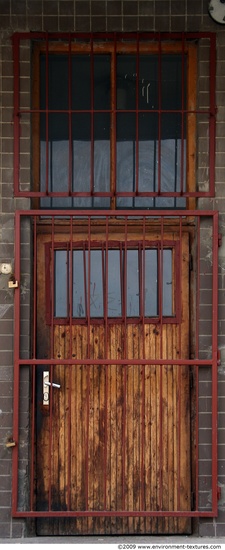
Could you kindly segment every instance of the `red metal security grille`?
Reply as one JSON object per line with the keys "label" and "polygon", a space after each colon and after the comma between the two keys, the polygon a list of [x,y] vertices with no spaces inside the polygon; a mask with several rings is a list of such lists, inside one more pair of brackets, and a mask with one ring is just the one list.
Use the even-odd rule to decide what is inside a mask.
{"label": "red metal security grille", "polygon": [[[168,34],[138,33],[88,34],[18,33],[13,36],[15,81],[14,88],[14,187],[16,196],[36,197],[41,200],[41,206],[57,208],[64,199],[66,207],[109,208],[146,207],[146,199],[148,208],[180,208],[186,205],[191,208],[190,197],[214,196],[215,118],[215,68],[216,64],[215,35],[211,33],[174,33]],[[54,87],[49,75],[58,52],[64,58],[66,79],[63,101],[51,92]],[[76,69],[74,65],[76,56],[85,58],[89,63],[86,88],[89,100],[87,104],[82,103],[82,98],[76,100],[77,87],[76,74],[82,75],[83,68]],[[169,92],[170,80],[165,82],[164,70],[165,59],[170,54],[173,58],[179,54],[180,80]],[[86,172],[82,182],[77,179],[80,152],[76,153],[76,140],[81,147],[81,132],[85,127],[84,120],[88,121],[88,135],[83,136],[83,148],[86,160]],[[101,106],[103,99],[98,95],[96,79],[107,69],[110,100]],[[104,143],[107,175],[103,188],[97,178],[98,162]],[[126,187],[120,180],[120,164],[124,159],[126,146],[126,155],[131,156],[129,167],[132,172],[128,183],[128,169],[124,168]],[[54,172],[58,154],[63,154],[62,145],[57,149],[58,140],[64,141],[65,154],[64,161],[65,169],[63,179],[61,173],[62,161]],[[168,184],[169,173],[165,158],[174,156],[172,184]],[[146,75],[152,70],[144,65],[147,56],[151,64],[153,55],[155,64],[152,71],[153,75],[148,82]],[[32,54],[33,74],[32,98],[30,100],[30,53]],[[208,159],[209,181],[205,184],[205,155]],[[62,135],[53,133],[54,119],[57,127],[64,127]],[[32,182],[30,182],[30,145],[32,141]],[[200,66],[205,67],[203,72],[197,75],[196,53]],[[102,58],[103,54],[102,69],[96,69],[96,58]],[[130,97],[130,105],[123,104],[125,95]],[[176,120],[176,126],[170,136],[168,132]],[[42,55],[44,62],[42,70],[38,58]],[[133,69],[127,74],[131,56]],[[144,178],[146,168],[149,174],[147,183]],[[123,75],[122,70],[124,59],[127,59]],[[57,178],[59,171],[61,184]],[[100,145],[97,152],[97,141]]]}
{"label": "red metal security grille", "polygon": [[[189,359],[184,354],[181,344],[183,338],[181,324],[177,323],[177,339],[179,352],[176,358],[168,358],[160,335],[160,351],[157,357],[148,357],[145,339],[141,344],[141,351],[139,357],[131,356],[128,338],[128,319],[125,308],[124,324],[125,328],[124,357],[118,359],[109,355],[106,343],[110,325],[106,309],[104,315],[105,341],[103,345],[104,357],[95,357],[92,351],[90,306],[87,304],[87,351],[84,359],[73,357],[72,330],[72,313],[69,317],[68,326],[71,331],[68,341],[68,357],[55,357],[53,310],[50,331],[50,356],[43,356],[45,349],[37,351],[37,323],[40,301],[37,302],[39,281],[40,259],[38,255],[39,223],[41,218],[41,234],[48,235],[52,248],[58,241],[60,232],[66,229],[70,251],[81,227],[85,228],[91,251],[91,242],[96,239],[96,233],[101,225],[107,247],[110,241],[113,224],[111,219],[112,213],[97,211],[94,218],[92,212],[67,212],[57,211],[43,211],[23,212],[16,212],[16,251],[15,274],[16,280],[20,281],[20,287],[15,290],[15,355],[14,398],[14,429],[13,438],[16,443],[13,453],[13,516],[18,517],[93,517],[97,516],[170,517],[216,516],[217,511],[217,308],[218,222],[218,212],[200,211],[190,211],[187,219],[182,211],[177,211],[175,216],[171,216],[171,211],[159,211],[159,218],[151,211],[136,211],[135,216],[122,211],[116,221],[117,226],[121,224],[123,235],[123,242],[127,245],[134,226],[140,229],[143,246],[148,239],[154,223],[154,240],[157,233],[160,244],[166,242],[166,234],[172,230],[178,235],[178,241],[181,248],[178,258],[180,274],[185,251],[184,238],[189,233],[193,258],[196,299],[194,321],[191,336],[195,335],[195,345],[189,351]],[[94,366],[104,369],[105,407],[105,414],[108,415],[109,369],[113,365],[123,368],[125,387],[127,379],[127,369],[131,366],[137,368],[142,365],[141,386],[141,396],[147,391],[145,374],[150,365],[155,367],[159,373],[160,387],[162,383],[162,368],[178,367],[178,379],[181,383],[181,369],[186,366],[194,377],[195,383],[194,408],[195,412],[193,428],[196,436],[196,450],[192,455],[192,490],[195,496],[195,503],[182,510],[178,489],[176,496],[176,507],[165,509],[163,505],[163,477],[159,483],[159,507],[155,509],[145,505],[145,489],[141,482],[139,508],[128,509],[126,505],[126,472],[125,468],[126,458],[122,457],[122,472],[123,506],[118,510],[107,508],[107,431],[104,437],[103,477],[104,493],[102,506],[98,509],[89,506],[88,491],[83,509],[75,509],[72,505],[71,450],[69,446],[67,461],[67,508],[55,510],[52,489],[53,466],[51,459],[53,448],[54,417],[51,404],[53,396],[53,385],[50,386],[48,413],[50,425],[49,440],[49,470],[48,501],[42,509],[36,500],[36,411],[37,373],[40,368],[49,371],[50,383],[54,382],[54,375],[60,365],[61,370],[68,367],[71,374],[79,366],[87,368],[87,383],[91,385],[91,373]],[[22,343],[19,339],[22,335],[24,279],[29,270],[23,263],[27,253],[26,246],[30,248],[30,238],[33,245],[33,320],[32,353],[24,360]],[[210,471],[212,498],[211,509],[205,501],[200,466],[204,460],[201,443],[202,432],[205,428],[201,404],[206,395],[202,389],[207,379],[213,408],[209,412],[210,419],[207,429],[210,434],[211,464]],[[30,400],[30,453],[26,460],[23,453],[23,416],[21,406],[24,402],[23,383],[31,377],[32,382]],[[204,347],[204,334],[200,325],[205,318],[205,305],[201,297],[201,291],[204,291],[205,257],[206,241],[210,264],[207,268],[212,281],[211,289],[207,289],[208,298],[207,306],[212,311],[209,315],[211,329],[208,335],[208,346],[206,354]],[[29,501],[21,504],[21,481],[17,475],[24,465],[29,469]],[[86,449],[86,492],[90,471],[89,454],[90,436],[88,427],[91,407],[91,397],[88,392],[85,447]],[[182,474],[180,460],[182,450],[181,443],[181,422],[179,414],[177,418],[176,452],[178,483],[179,489],[179,478]],[[159,416],[160,437],[158,461],[159,471],[163,471],[163,448],[162,429],[163,413],[161,392]],[[142,446],[146,445],[144,417],[147,413],[146,403],[142,401],[140,436]],[[163,314],[161,304],[157,323],[159,335],[163,333]],[[184,287],[178,282],[176,289],[178,296],[178,303],[184,301]],[[69,390],[68,399],[68,429],[71,428],[71,402],[72,396]],[[145,463],[140,459],[140,479],[143,480],[145,475]],[[122,441],[125,447],[125,423],[123,423]],[[160,285],[160,305],[163,301],[163,291]],[[87,290],[87,301],[90,305],[90,290]],[[144,317],[140,316],[139,323],[144,326]],[[178,397],[178,411],[181,406],[181,397]],[[71,267],[67,276],[72,279]],[[159,271],[159,280],[162,275],[162,267]],[[127,408],[123,408],[124,420]],[[208,352],[209,347],[212,354],[210,359]],[[113,212],[114,217],[119,213]]]}

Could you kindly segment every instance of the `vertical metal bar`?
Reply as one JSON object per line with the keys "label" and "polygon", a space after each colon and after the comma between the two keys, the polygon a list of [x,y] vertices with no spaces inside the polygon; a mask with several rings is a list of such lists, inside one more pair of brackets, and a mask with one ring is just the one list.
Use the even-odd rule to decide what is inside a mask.
{"label": "vertical metal bar", "polygon": [[[109,241],[108,243],[109,236],[108,219],[108,215],[106,218],[105,250],[105,263],[103,277],[104,275],[103,282],[105,290],[104,291],[104,323],[105,327],[104,342],[104,348],[105,346],[104,355],[107,360],[108,358],[108,267]],[[108,374],[109,366],[106,362],[105,369],[105,410],[104,419],[105,423],[104,430],[105,437],[104,438],[104,509],[106,509],[107,503],[107,455],[108,435],[107,428],[108,406]]]}
{"label": "vertical metal bar", "polygon": [[48,33],[46,33],[45,38],[46,42],[45,53],[46,57],[45,78],[45,92],[46,96],[45,101],[46,99],[45,112],[45,120],[46,140],[46,170],[45,177],[46,179],[45,184],[46,196],[48,195],[49,191],[49,50],[48,37]]}
{"label": "vertical metal bar", "polygon": [[213,256],[212,268],[213,284],[212,309],[212,357],[213,361],[212,368],[212,510],[216,514],[218,505],[217,500],[217,492],[218,458],[218,412],[217,408],[218,396],[217,363],[218,343],[217,339],[218,323],[218,218],[219,214],[218,212],[214,214],[212,222],[213,226],[212,248]]}
{"label": "vertical metal bar", "polygon": [[[69,358],[72,359],[73,355],[72,342],[73,344],[73,280],[73,218],[74,217],[70,216],[70,239],[69,262],[69,305],[70,303],[69,312],[69,325],[70,329],[69,354]],[[69,380],[68,399],[68,418],[68,459],[68,479],[67,483],[68,499],[68,509],[71,510],[71,455],[72,457],[71,448],[71,424],[72,426],[71,418],[72,406],[71,408],[72,388],[72,369],[77,368],[70,363],[68,366],[69,372]],[[67,366],[62,367],[67,369]]]}
{"label": "vertical metal bar", "polygon": [[19,69],[19,48],[20,40],[17,33],[12,36],[13,48],[13,60],[14,82],[14,110],[13,114],[14,126],[14,191],[17,196],[19,192],[19,180],[20,166],[19,162],[20,154],[20,123],[19,100],[19,80],[20,76]]}
{"label": "vertical metal bar", "polygon": [[[13,395],[14,403],[13,426],[13,440],[18,444],[13,448],[12,459],[12,511],[14,514],[17,510],[18,494],[18,469],[19,447],[19,397],[20,375],[20,366],[19,362],[20,354],[20,290],[16,288],[14,295],[14,372],[14,388]],[[20,240],[21,236],[20,222],[21,220],[20,215],[16,210],[15,217],[15,276],[16,280],[20,280],[20,270],[21,260],[20,256],[21,244]]]}
{"label": "vertical metal bar", "polygon": [[[31,449],[30,472],[30,507],[33,511],[34,503],[34,478],[35,474],[34,469],[35,445],[35,412],[36,406],[35,402],[36,392],[36,368],[33,364],[32,369],[32,390],[31,409],[32,407],[31,416]],[[33,257],[34,255],[33,268],[33,340],[32,351],[33,359],[36,358],[36,347],[37,325],[37,218],[35,215],[33,218]]]}
{"label": "vertical metal bar", "polygon": [[[125,498],[126,472],[126,435],[127,421],[126,417],[127,409],[127,364],[125,364],[123,371],[123,389],[124,393],[123,404],[123,408],[122,439],[122,499],[122,505],[124,511],[126,507]],[[128,358],[127,339],[127,230],[128,232],[127,223],[127,216],[125,216],[124,241],[124,254],[123,277],[123,290],[124,288],[123,297],[124,325],[124,357]]]}
{"label": "vertical metal bar", "polygon": [[182,80],[181,78],[182,86],[182,112],[181,117],[182,115],[181,128],[181,169],[180,167],[181,172],[180,177],[181,177],[180,192],[181,196],[183,195],[184,187],[184,138],[185,140],[184,131],[184,111],[186,107],[184,103],[185,78],[185,36],[183,32],[182,34]]}
{"label": "vertical metal bar", "polygon": [[111,106],[111,121],[110,140],[111,144],[110,147],[111,157],[110,168],[111,172],[110,179],[110,190],[112,194],[110,205],[111,209],[116,209],[117,188],[116,184],[117,178],[117,115],[117,52],[116,48],[117,46],[116,37],[116,33],[114,34],[113,51],[111,57]]}
{"label": "vertical metal bar", "polygon": [[[160,379],[159,383],[160,387],[160,391],[159,418],[159,428],[160,432],[159,437],[159,475],[159,509],[162,510],[163,508],[163,450],[162,452],[163,446],[163,394],[162,396],[163,388],[163,366],[161,363],[159,367],[160,373]],[[159,287],[158,291],[159,295],[159,306],[160,328],[160,359],[164,358],[163,357],[163,257],[164,247],[163,249],[164,241],[164,219],[162,216],[160,221],[161,229],[160,251],[159,258]]]}
{"label": "vertical metal bar", "polygon": [[91,176],[90,183],[90,192],[92,199],[92,208],[94,205],[94,199],[93,195],[94,189],[94,61],[93,40],[93,34],[91,34],[91,87],[91,112],[90,110],[91,116],[91,171],[90,178]]}
{"label": "vertical metal bar", "polygon": [[[180,510],[180,496],[181,474],[181,419],[181,381],[182,379],[181,374],[181,370],[182,366],[180,364],[178,367],[178,399],[177,406],[178,412],[177,435],[177,462],[178,466],[177,479],[177,502],[178,510]],[[179,285],[177,290],[178,294],[179,306],[179,333],[178,337],[179,341],[179,358],[183,358],[182,355],[182,292],[183,283],[182,268],[182,263],[183,253],[182,249],[183,245],[182,234],[182,219],[180,215],[179,222],[179,258],[176,259],[179,264],[179,281],[175,281]]]}
{"label": "vertical metal bar", "polygon": [[72,171],[73,163],[73,152],[72,129],[72,76],[72,69],[71,46],[71,35],[69,32],[69,49],[68,54],[69,52],[68,59],[68,106],[69,128],[69,160],[68,158],[69,163],[68,172],[68,195],[71,196],[72,190],[72,181],[73,175]]}
{"label": "vertical metal bar", "polygon": [[[54,357],[54,324],[55,290],[55,261],[54,238],[54,217],[52,214],[51,225],[51,246],[52,256],[51,260],[52,272],[51,297],[51,316],[50,323],[51,321],[50,330],[50,356],[52,360]],[[53,427],[53,389],[52,385],[54,368],[51,363],[49,369],[49,379],[51,383],[50,390],[49,401],[50,399],[49,412],[49,450],[48,448],[49,456],[49,469],[48,492],[48,502],[49,510],[51,510],[51,499],[52,469],[52,449]]]}
{"label": "vertical metal bar", "polygon": [[33,227],[33,256],[34,254],[33,269],[33,339],[32,352],[33,358],[36,358],[36,354],[37,350],[36,347],[37,341],[36,343],[37,335],[37,216],[34,216],[33,219],[34,220]]}
{"label": "vertical metal bar", "polygon": [[[198,215],[196,221],[197,236],[196,257],[196,310],[195,333],[195,355],[198,360],[199,358],[199,327],[200,305],[200,215]],[[196,508],[198,511],[199,503],[199,365],[196,365],[196,431],[196,489],[195,491],[196,495]]]}
{"label": "vertical metal bar", "polygon": [[161,109],[161,98],[162,92],[161,88],[162,84],[162,73],[161,75],[162,67],[162,61],[161,54],[162,56],[161,47],[161,35],[159,32],[159,36],[158,41],[159,39],[158,48],[158,191],[157,191],[159,196],[160,195],[161,189],[161,118],[162,114]]}
{"label": "vertical metal bar", "polygon": [[[142,257],[141,266],[139,263],[140,284],[139,282],[141,301],[141,305],[142,329],[142,341],[143,339],[142,354],[144,359],[146,358],[145,339],[145,319],[146,315],[145,308],[145,304],[146,264],[146,255],[145,257],[146,249],[146,219],[145,215],[143,220],[142,243]],[[145,384],[146,364],[143,364],[141,368],[142,393],[141,414],[141,500],[140,498],[141,509],[144,510],[145,508]]]}
{"label": "vertical metal bar", "polygon": [[[91,300],[90,291],[90,286],[91,264],[91,219],[89,214],[88,219],[88,250],[87,273],[87,333],[87,354],[90,359],[90,352],[91,348],[90,343],[90,333],[91,329],[90,322],[91,324],[90,313],[90,298]],[[90,369],[91,367],[88,363],[87,368],[87,411],[86,444],[85,454],[86,470],[86,486],[85,490],[86,510],[88,510],[89,483],[89,420],[90,398]],[[86,278],[86,270],[85,272],[85,280]]]}
{"label": "vertical metal bar", "polygon": [[[139,51],[139,33],[137,33],[137,37],[136,64],[136,108],[135,112],[136,124],[135,122],[136,130],[135,134],[136,138],[135,163],[135,196],[139,195],[138,194],[139,186],[139,66],[140,62],[139,57],[140,52]],[[134,200],[135,202],[135,197]]]}

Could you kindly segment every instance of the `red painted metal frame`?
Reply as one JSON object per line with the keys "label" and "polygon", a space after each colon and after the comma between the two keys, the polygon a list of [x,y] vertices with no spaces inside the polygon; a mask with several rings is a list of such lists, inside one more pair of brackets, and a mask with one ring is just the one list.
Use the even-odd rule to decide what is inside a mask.
{"label": "red painted metal frame", "polygon": [[[91,56],[91,107],[90,111],[91,115],[91,165],[90,192],[81,192],[72,191],[72,113],[76,111],[71,110],[71,90],[69,85],[68,102],[68,111],[48,110],[48,99],[46,99],[46,113],[53,112],[63,112],[68,114],[69,134],[68,183],[68,191],[49,191],[48,158],[48,115],[46,120],[46,191],[20,190],[20,140],[22,116],[26,114],[41,113],[40,109],[20,108],[20,46],[23,41],[39,41],[45,44],[46,52],[46,98],[48,98],[48,67],[49,45],[50,41],[65,41],[68,45],[69,84],[71,80],[71,45],[73,41],[85,41],[90,44],[92,54],[95,40],[114,44],[114,56],[116,51],[116,44],[118,40],[136,43],[137,65],[137,75],[139,70],[139,59],[138,55],[141,42],[148,41],[158,43],[159,64],[161,64],[161,46],[164,41],[180,42],[182,49],[182,109],[175,111],[181,113],[182,118],[181,161],[181,191],[162,192],[161,187],[160,151],[161,143],[160,123],[158,137],[159,142],[158,153],[159,160],[158,165],[158,190],[150,192],[140,192],[138,182],[138,113],[138,92],[136,96],[136,108],[132,112],[136,114],[136,140],[137,144],[136,153],[136,187],[134,192],[115,192],[115,197],[214,197],[215,144],[215,129],[216,115],[215,92],[216,64],[216,35],[212,33],[94,33],[27,33],[16,33],[12,36],[14,57],[14,192],[15,196],[32,197],[113,197],[112,190],[105,192],[94,192],[93,182],[94,158],[93,160],[94,137],[93,116],[94,112],[93,95],[93,56]],[[197,115],[205,115],[208,120],[209,148],[209,186],[207,191],[192,191],[183,189],[184,145],[183,141],[184,133],[184,118],[189,112]],[[209,73],[208,80],[209,104],[208,108],[189,110],[184,110],[184,58],[185,44],[192,41],[205,39],[209,40]],[[159,121],[162,112],[174,112],[172,111],[162,111],[160,101],[161,96],[160,81],[159,77],[159,88],[158,92],[159,108],[150,112],[158,113]],[[111,113],[114,125],[116,120],[115,97],[112,110],[95,112],[106,112]],[[116,159],[115,143],[113,143],[114,156]]]}
{"label": "red painted metal frame", "polygon": [[[211,426],[212,430],[212,453],[211,457],[212,479],[212,503],[211,510],[205,509],[200,509],[198,501],[198,448],[196,455],[196,504],[193,510],[182,510],[132,511],[124,509],[120,511],[102,510],[67,511],[55,511],[51,509],[51,493],[49,493],[49,510],[35,511],[34,494],[34,479],[35,423],[34,419],[35,409],[34,398],[31,403],[32,417],[30,439],[31,443],[30,452],[31,473],[30,496],[30,502],[29,509],[24,510],[18,509],[18,494],[19,438],[20,420],[19,416],[21,395],[20,394],[20,380],[21,368],[30,367],[35,375],[36,366],[49,366],[50,372],[59,363],[59,359],[37,359],[34,347],[32,356],[28,359],[23,359],[20,355],[20,316],[21,298],[19,288],[15,290],[15,324],[14,347],[14,400],[13,439],[16,444],[12,451],[13,457],[12,516],[17,517],[85,517],[112,516],[149,517],[215,517],[217,513],[217,502],[218,498],[217,483],[217,372],[218,360],[217,337],[218,305],[218,212],[213,211],[189,211],[187,215],[198,220],[196,229],[200,239],[200,222],[209,217],[211,221],[212,237],[211,245],[212,252],[212,354],[210,359],[199,359],[198,345],[196,349],[196,357],[192,359],[182,359],[166,360],[162,358],[149,360],[141,359],[134,359],[136,365],[163,365],[167,364],[174,365],[186,365],[195,369],[196,373],[203,367],[207,367],[211,370],[212,392]],[[17,211],[15,215],[15,278],[20,282],[21,268],[21,221],[25,218],[34,219],[34,231],[37,232],[36,219],[40,216],[48,216],[52,218],[65,215],[65,211],[49,211],[36,210],[32,211]],[[95,364],[107,366],[119,364],[124,365],[124,369],[133,362],[129,359],[85,359],[84,364],[88,367]],[[139,211],[135,212],[121,211],[119,215],[129,219],[133,216],[140,216],[145,218],[157,216],[154,211]],[[200,275],[200,260],[198,249],[197,281],[196,329],[198,331],[199,311]],[[72,217],[89,216],[88,226],[90,234],[93,211],[70,211],[66,214]],[[99,211],[94,214],[108,219],[113,215],[118,217],[118,211]],[[71,365],[82,364],[81,360],[71,359],[60,359],[60,365]],[[171,211],[159,211],[160,218],[171,217]],[[175,211],[173,216],[184,220],[184,211]],[[34,272],[33,288],[35,295],[37,288],[36,276]],[[36,342],[36,325],[34,321],[33,333],[34,343]],[[199,428],[198,411],[196,421],[196,435]],[[34,313],[38,306],[34,302]],[[34,266],[37,270],[37,257]],[[33,393],[35,390],[35,382],[33,382]],[[199,396],[197,391],[196,400]]]}

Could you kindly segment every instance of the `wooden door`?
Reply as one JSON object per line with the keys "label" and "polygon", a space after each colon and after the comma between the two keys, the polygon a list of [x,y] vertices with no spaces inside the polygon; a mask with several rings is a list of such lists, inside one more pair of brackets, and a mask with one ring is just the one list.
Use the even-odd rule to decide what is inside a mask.
{"label": "wooden door", "polygon": [[[38,306],[37,333],[38,357],[55,360],[53,364],[39,371],[36,379],[37,395],[37,510],[46,511],[46,518],[37,520],[37,534],[145,534],[191,533],[190,517],[169,517],[166,512],[191,510],[190,421],[189,366],[174,363],[189,356],[189,234],[170,229],[162,235],[158,229],[152,229],[144,239],[141,230],[132,228],[126,234],[126,245],[124,249],[124,232],[114,225],[105,250],[105,236],[102,228],[95,228],[91,239],[89,229],[74,233],[62,229],[53,237],[48,232],[38,236],[37,302]],[[71,306],[76,289],[75,277],[83,276],[84,280],[79,287],[80,298],[79,307]],[[94,259],[100,270],[95,266],[96,282],[93,286],[93,274],[87,266]],[[109,314],[108,304],[115,305],[115,294],[120,294],[120,305],[116,304],[114,314]],[[151,272],[150,278],[155,287],[149,290],[146,281],[148,268]],[[134,299],[134,309],[129,313],[129,300],[132,294],[140,296]],[[139,273],[134,282],[130,274],[135,264]],[[99,283],[101,289],[94,305],[92,299]],[[57,281],[57,269],[65,274]],[[47,517],[50,510],[55,513],[56,518]],[[169,272],[162,267],[170,262]],[[112,285],[118,286],[114,295]],[[146,298],[148,289],[152,299]],[[79,267],[76,272],[76,257]],[[56,517],[61,512],[63,517]]]}

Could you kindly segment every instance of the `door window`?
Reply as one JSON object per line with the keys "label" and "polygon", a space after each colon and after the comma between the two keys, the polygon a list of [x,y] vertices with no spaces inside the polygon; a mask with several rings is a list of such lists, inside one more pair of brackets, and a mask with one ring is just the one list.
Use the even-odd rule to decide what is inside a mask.
{"label": "door window", "polygon": [[[88,249],[84,248],[70,250],[60,248],[55,250],[52,265],[54,272],[53,281],[54,295],[54,318],[68,319],[72,317],[76,321],[89,317],[93,319],[114,318],[135,318],[146,317],[158,318],[162,313],[162,317],[175,317],[174,293],[175,281],[175,248],[167,245],[162,248],[159,244],[154,246],[133,246],[126,249],[122,244],[117,248]],[[49,289],[47,289],[47,298],[50,297]],[[49,272],[48,278],[52,281],[52,277]],[[48,246],[46,254],[49,254],[50,250]],[[50,266],[48,258],[46,264]],[[51,306],[46,310],[51,311]]]}

